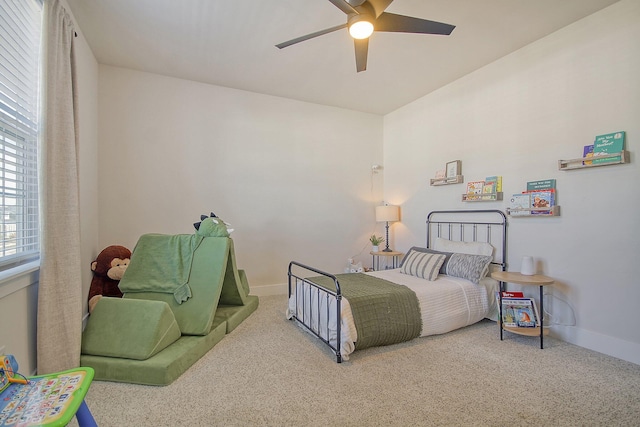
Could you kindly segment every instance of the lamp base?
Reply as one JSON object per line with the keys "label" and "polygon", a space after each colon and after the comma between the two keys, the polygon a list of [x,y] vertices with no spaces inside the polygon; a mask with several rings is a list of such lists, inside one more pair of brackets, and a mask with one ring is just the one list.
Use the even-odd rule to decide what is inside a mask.
{"label": "lamp base", "polygon": [[389,223],[387,220],[386,225],[386,238],[385,243],[386,241],[385,248],[383,251],[384,252],[391,252],[391,250],[389,247]]}

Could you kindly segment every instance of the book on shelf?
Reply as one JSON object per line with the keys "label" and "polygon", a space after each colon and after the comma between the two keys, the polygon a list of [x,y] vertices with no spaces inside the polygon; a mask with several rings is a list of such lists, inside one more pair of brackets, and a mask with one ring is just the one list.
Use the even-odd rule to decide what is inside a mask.
{"label": "book on shelf", "polygon": [[502,300],[503,326],[516,327],[536,327],[540,325],[538,312],[536,303],[533,298],[509,298],[503,297]]}
{"label": "book on shelf", "polygon": [[622,157],[616,156],[602,159],[598,159],[598,156],[611,154],[620,152],[624,150],[625,136],[625,131],[621,131],[603,135],[600,135],[595,138],[593,152],[593,164],[603,163],[620,162]]}
{"label": "book on shelf", "polygon": [[469,181],[467,184],[467,194],[471,196],[474,195],[480,195],[483,193],[483,189],[485,182],[483,181]]}
{"label": "book on shelf", "polygon": [[489,183],[485,182],[484,186],[483,184],[482,193],[485,194],[493,194],[497,192],[496,188],[495,183]]}
{"label": "book on shelf", "polygon": [[[593,157],[594,144],[590,144],[592,145],[585,145],[583,149],[583,158],[589,158]],[[583,165],[591,165],[593,162],[589,160],[585,160],[584,162],[583,160]]]}
{"label": "book on shelf", "polygon": [[522,209],[529,209],[531,206],[531,199],[529,193],[523,193],[521,194],[514,194],[510,199],[510,210],[511,208],[510,215],[513,216],[522,216],[531,215],[531,210],[519,210]]}
{"label": "book on shelf", "polygon": [[533,181],[527,182],[527,191],[540,190],[544,190],[555,189],[556,187],[556,180],[554,179],[549,179],[545,180]]}
{"label": "book on shelf", "polygon": [[495,187],[493,192],[501,192],[503,191],[502,186],[502,176],[491,176],[486,178],[485,179],[485,185],[495,183],[494,187]]}
{"label": "book on shelf", "polygon": [[523,292],[513,291],[503,291],[502,293],[502,297],[505,298],[522,298],[524,297]]}
{"label": "book on shelf", "polygon": [[[555,190],[553,189],[551,190],[543,190],[527,191],[530,197],[530,208],[548,208],[552,207],[556,205],[555,198]],[[539,215],[550,214],[551,211],[546,211],[534,210],[530,213],[533,215]]]}
{"label": "book on shelf", "polygon": [[536,326],[540,326],[540,314],[537,306],[536,301],[534,298],[530,298],[531,304],[532,304],[533,312],[534,313]]}
{"label": "book on shelf", "polygon": [[500,307],[501,303],[501,298],[522,298],[524,297],[523,292],[514,291],[516,292],[508,291],[495,291],[495,295],[496,301],[497,306]]}

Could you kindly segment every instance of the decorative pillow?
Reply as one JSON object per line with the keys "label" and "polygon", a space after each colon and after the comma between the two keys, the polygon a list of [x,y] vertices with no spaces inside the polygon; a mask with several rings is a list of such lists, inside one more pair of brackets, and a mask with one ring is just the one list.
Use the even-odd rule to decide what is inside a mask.
{"label": "decorative pillow", "polygon": [[441,254],[445,255],[445,259],[442,265],[439,270],[439,274],[446,274],[446,266],[453,253],[449,252],[445,252],[437,251],[432,249],[421,247],[414,247],[409,250],[400,263],[400,267],[402,267],[411,253],[412,251],[424,253],[437,254]]}
{"label": "decorative pillow", "polygon": [[487,275],[489,265],[492,260],[492,256],[478,255],[473,255],[454,253],[448,261],[445,270],[447,275],[466,279],[476,284],[479,284],[480,280]]}
{"label": "decorative pillow", "polygon": [[433,247],[436,251],[450,252],[462,254],[478,255],[493,256],[493,246],[486,242],[466,242],[449,240],[442,238],[436,238]]}
{"label": "decorative pillow", "polygon": [[400,270],[402,273],[433,281],[437,278],[440,268],[444,262],[446,257],[444,254],[437,254],[414,251],[410,251],[403,261],[403,264]]}

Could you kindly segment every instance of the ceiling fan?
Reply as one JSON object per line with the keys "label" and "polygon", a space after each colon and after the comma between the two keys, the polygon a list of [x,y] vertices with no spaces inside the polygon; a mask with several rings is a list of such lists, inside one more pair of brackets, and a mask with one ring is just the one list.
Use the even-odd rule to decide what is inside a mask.
{"label": "ceiling fan", "polygon": [[357,73],[366,70],[367,62],[369,36],[375,31],[386,32],[399,32],[444,35],[450,35],[455,26],[444,23],[384,12],[393,0],[328,0],[347,15],[347,23],[322,30],[293,39],[276,45],[279,49],[345,28],[349,28],[349,33],[354,39]]}

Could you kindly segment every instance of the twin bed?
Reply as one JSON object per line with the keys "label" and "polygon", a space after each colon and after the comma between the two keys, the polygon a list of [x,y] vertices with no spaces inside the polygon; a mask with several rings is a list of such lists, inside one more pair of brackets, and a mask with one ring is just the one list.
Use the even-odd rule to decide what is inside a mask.
{"label": "twin bed", "polygon": [[477,322],[485,318],[497,321],[498,313],[495,294],[501,284],[489,277],[490,270],[506,270],[507,221],[504,212],[497,210],[467,210],[462,211],[433,211],[427,215],[427,233],[425,246],[411,248],[404,257],[399,268],[372,272],[333,275],[295,261],[290,262],[288,272],[289,296],[287,316],[326,344],[335,356],[338,363],[349,358],[354,351],[374,346],[394,344],[419,337],[445,333]]}

